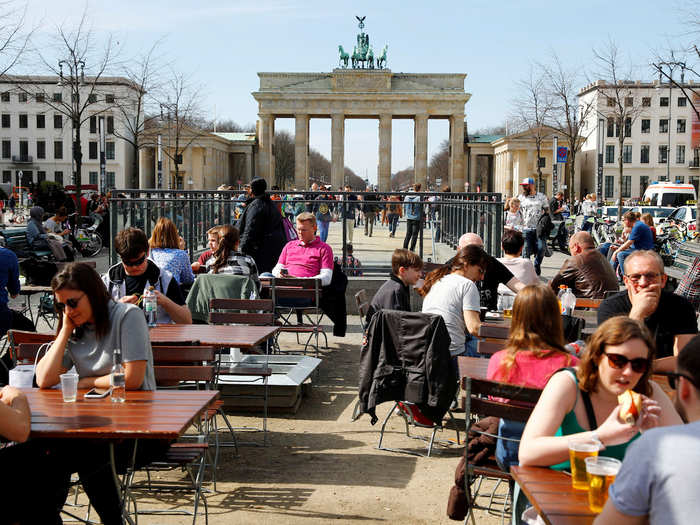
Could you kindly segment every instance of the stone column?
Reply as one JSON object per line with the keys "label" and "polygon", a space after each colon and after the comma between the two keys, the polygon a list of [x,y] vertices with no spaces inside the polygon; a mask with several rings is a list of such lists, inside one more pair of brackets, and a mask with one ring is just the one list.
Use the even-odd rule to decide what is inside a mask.
{"label": "stone column", "polygon": [[[428,115],[416,115],[414,119],[414,182],[422,184],[422,190],[427,190],[428,154]],[[440,192],[440,187],[435,189]]]}
{"label": "stone column", "polygon": [[266,180],[269,188],[274,180],[275,167],[273,150],[274,138],[274,116],[267,114],[261,114],[259,124],[259,134],[258,138],[259,144],[259,164],[258,175]]}
{"label": "stone column", "polygon": [[505,186],[508,192],[512,195],[516,195],[518,193],[514,190],[518,187],[519,181],[515,181],[513,165],[513,154],[510,152],[506,152],[506,160],[505,179],[506,183]]}
{"label": "stone column", "polygon": [[378,167],[378,177],[379,191],[390,191],[391,164],[391,152],[392,128],[392,118],[390,114],[381,114],[379,120],[379,144]]}
{"label": "stone column", "polygon": [[464,192],[464,179],[465,175],[464,171],[464,114],[455,114],[450,116],[450,149],[449,170],[450,184],[453,191]]}
{"label": "stone column", "polygon": [[252,149],[245,152],[245,163],[244,167],[245,181],[250,182],[253,177],[253,154]]}
{"label": "stone column", "polygon": [[309,161],[308,163],[309,140],[309,116],[305,114],[295,116],[295,164],[294,185],[298,190],[307,189],[308,185]]}
{"label": "stone column", "polygon": [[[155,187],[155,181],[152,185],[149,181],[156,169],[155,164],[156,160],[153,154],[155,148],[150,147],[142,148],[138,151],[139,161],[139,175],[138,188],[146,188]],[[130,187],[130,183],[125,186]]]}
{"label": "stone column", "polygon": [[[476,186],[477,174],[477,168],[478,164],[477,163],[478,156],[472,148],[469,157],[469,175],[470,191],[475,191]],[[453,188],[453,191],[459,191],[457,190]]]}
{"label": "stone column", "polygon": [[331,130],[332,134],[331,141],[331,186],[334,191],[339,190],[344,183],[344,132],[345,118],[343,114],[339,113],[335,113],[331,115]]}

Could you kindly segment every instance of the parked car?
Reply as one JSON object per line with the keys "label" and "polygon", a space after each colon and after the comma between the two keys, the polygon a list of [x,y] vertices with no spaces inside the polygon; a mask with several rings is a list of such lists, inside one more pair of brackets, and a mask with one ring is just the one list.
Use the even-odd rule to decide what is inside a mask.
{"label": "parked car", "polygon": [[632,208],[632,210],[641,214],[647,213],[651,214],[654,222],[654,225],[657,226],[667,218],[673,212],[675,208],[671,207],[643,206],[636,206]]}
{"label": "parked car", "polygon": [[697,210],[695,205],[688,205],[675,208],[665,219],[660,225],[661,231],[664,232],[674,225],[685,237],[693,238],[697,234],[696,228]]}
{"label": "parked car", "polygon": [[[617,220],[618,206],[602,206],[599,210],[602,219],[608,221],[608,222]],[[622,206],[622,216],[628,211],[632,210],[634,208],[627,206]]]}

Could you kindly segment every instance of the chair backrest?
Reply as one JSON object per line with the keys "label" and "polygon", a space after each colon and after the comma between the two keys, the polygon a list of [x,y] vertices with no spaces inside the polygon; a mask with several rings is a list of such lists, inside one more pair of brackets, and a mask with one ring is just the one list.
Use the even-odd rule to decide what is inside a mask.
{"label": "chair backrest", "polygon": [[361,305],[368,302],[367,299],[367,293],[365,289],[360,289],[355,295],[355,300],[359,310],[360,305]]}
{"label": "chair backrest", "polygon": [[253,300],[220,298],[210,299],[210,305],[209,324],[243,324],[259,326],[271,326],[275,324],[274,309],[274,305],[272,299],[259,299]]}
{"label": "chair backrest", "polygon": [[[7,333],[7,338],[9,345],[11,359],[12,358],[16,363],[18,359],[19,345],[28,343],[35,344],[37,349],[41,344],[52,341],[56,338],[54,334],[41,333],[10,329]],[[34,362],[35,351],[30,362]],[[26,359],[30,359],[28,355]]]}
{"label": "chair backrest", "polygon": [[320,283],[320,279],[306,278],[272,278],[270,281],[271,297],[276,307],[278,304],[278,300],[282,298],[305,299],[313,301],[315,307],[319,304],[321,288]]}
{"label": "chair backrest", "polygon": [[[541,394],[542,390],[488,380],[467,377],[465,381],[465,394],[466,398],[465,409],[469,415],[490,416],[522,422],[526,422]],[[508,402],[498,401],[489,397],[508,399]]]}
{"label": "chair backrest", "polygon": [[491,339],[487,340],[480,340],[477,345],[477,350],[479,354],[489,356],[505,348],[506,339]]}
{"label": "chair backrest", "polygon": [[[40,348],[44,343],[21,343],[15,347],[16,361],[17,364],[34,364],[38,362],[37,357]],[[39,358],[40,361],[45,354],[44,352]]]}
{"label": "chair backrest", "polygon": [[153,346],[153,354],[154,374],[157,383],[169,382],[192,381],[213,384],[216,373],[216,349],[211,346],[178,346]]}

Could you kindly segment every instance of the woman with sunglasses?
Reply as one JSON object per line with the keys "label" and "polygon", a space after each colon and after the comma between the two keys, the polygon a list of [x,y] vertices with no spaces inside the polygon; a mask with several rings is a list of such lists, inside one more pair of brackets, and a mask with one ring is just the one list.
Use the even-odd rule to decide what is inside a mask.
{"label": "woman with sunglasses", "polygon": [[[640,433],[653,427],[681,424],[681,419],[670,400],[659,385],[650,380],[654,351],[654,342],[648,330],[640,323],[622,315],[605,321],[594,333],[576,370],[568,369],[554,374],[546,386],[525,427],[519,449],[520,466],[548,466],[561,470],[569,468],[568,440],[572,437],[597,440],[603,445],[599,455],[623,459],[627,447]],[[642,394],[642,414],[634,425],[619,421],[619,408],[617,396],[629,389]]]}
{"label": "woman with sunglasses", "polygon": [[476,283],[483,279],[487,262],[487,253],[480,247],[472,245],[460,249],[450,263],[429,273],[426,277],[423,287],[417,291],[423,296],[422,312],[442,315],[451,339],[450,351],[456,369],[456,357],[465,354],[476,355],[476,335],[481,325],[480,316],[480,295]]}

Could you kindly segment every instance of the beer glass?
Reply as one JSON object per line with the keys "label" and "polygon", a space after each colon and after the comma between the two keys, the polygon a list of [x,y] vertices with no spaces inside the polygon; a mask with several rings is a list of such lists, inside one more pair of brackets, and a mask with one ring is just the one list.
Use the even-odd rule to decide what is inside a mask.
{"label": "beer glass", "polygon": [[616,459],[607,457],[586,457],[585,462],[589,488],[588,489],[589,508],[596,513],[601,512],[608,498],[608,489],[615,479],[621,465],[620,461]]}
{"label": "beer glass", "polygon": [[568,442],[571,468],[572,482],[573,488],[579,490],[588,490],[588,481],[585,462],[586,458],[597,456],[601,444],[597,441],[589,439],[573,439]]}

